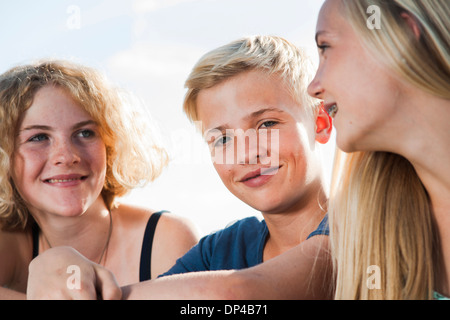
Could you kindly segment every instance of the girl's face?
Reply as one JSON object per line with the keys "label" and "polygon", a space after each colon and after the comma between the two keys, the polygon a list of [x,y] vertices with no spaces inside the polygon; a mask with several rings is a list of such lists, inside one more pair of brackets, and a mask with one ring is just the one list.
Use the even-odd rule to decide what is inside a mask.
{"label": "girl's face", "polygon": [[83,214],[99,197],[104,184],[106,171],[106,149],[101,137],[98,126],[88,113],[76,103],[63,89],[53,86],[46,86],[37,91],[32,104],[23,117],[16,137],[12,168],[12,176],[15,186],[31,212],[35,215],[47,214],[61,216],[77,216]]}
{"label": "girl's face", "polygon": [[[335,109],[334,123],[337,130],[337,143],[340,148],[348,152],[360,150],[368,150],[389,151],[395,147],[395,132],[399,133],[399,124],[404,114],[398,105],[402,90],[398,79],[369,52],[363,47],[362,42],[351,26],[342,15],[340,10],[340,0],[327,0],[320,11],[316,31],[316,41],[319,49],[320,63],[315,77],[309,86],[308,91],[310,95],[324,100],[326,110]],[[373,32],[378,32],[375,28]]]}

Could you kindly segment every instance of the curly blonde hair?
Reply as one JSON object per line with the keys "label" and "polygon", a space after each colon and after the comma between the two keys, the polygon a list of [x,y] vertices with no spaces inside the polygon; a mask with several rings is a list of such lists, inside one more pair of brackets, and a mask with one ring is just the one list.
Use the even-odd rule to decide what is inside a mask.
{"label": "curly blonde hair", "polygon": [[71,62],[47,60],[32,64],[13,68],[0,76],[0,134],[1,138],[0,143],[0,226],[5,230],[25,229],[29,220],[29,211],[18,193],[11,178],[10,172],[15,148],[15,140],[21,117],[30,106],[37,91],[46,86],[51,85],[63,88],[99,125],[103,141],[106,147],[107,167],[105,181],[101,194],[108,208],[112,208],[116,197],[123,196],[133,188],[142,186],[158,177],[168,162],[167,152],[160,144],[152,125],[151,120],[140,103],[129,94],[112,86],[103,75],[94,69]]}

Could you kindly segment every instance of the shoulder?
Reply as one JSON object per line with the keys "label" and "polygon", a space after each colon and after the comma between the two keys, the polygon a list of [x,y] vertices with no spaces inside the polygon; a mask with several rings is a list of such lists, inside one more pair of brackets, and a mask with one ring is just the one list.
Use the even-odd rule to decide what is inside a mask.
{"label": "shoulder", "polygon": [[125,225],[130,226],[135,226],[141,229],[145,229],[151,217],[160,214],[160,216],[157,222],[155,232],[155,241],[161,238],[169,238],[173,239],[174,236],[181,237],[185,237],[198,239],[198,232],[197,228],[188,218],[166,211],[158,211],[153,209],[142,207],[126,204],[120,204],[116,210],[116,215],[118,220]]}
{"label": "shoulder", "polygon": [[199,233],[196,226],[188,219],[182,216],[166,211],[159,211],[125,204],[121,204],[117,210],[117,214],[123,222],[122,227],[134,225],[136,232],[130,236],[135,237],[137,242],[142,243],[144,233],[150,218],[159,212],[162,212],[155,226],[152,242],[151,264],[152,278],[166,271],[175,264],[176,260],[182,256],[198,242],[199,238]]}

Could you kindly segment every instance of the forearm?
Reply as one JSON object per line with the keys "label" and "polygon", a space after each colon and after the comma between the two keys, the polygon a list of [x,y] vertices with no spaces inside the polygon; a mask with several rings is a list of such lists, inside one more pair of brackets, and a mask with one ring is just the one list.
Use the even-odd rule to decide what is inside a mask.
{"label": "forearm", "polygon": [[2,287],[0,287],[0,300],[26,300],[26,294],[17,291]]}
{"label": "forearm", "polygon": [[264,263],[249,269],[243,270],[239,272],[240,282],[240,290],[244,299],[259,300],[269,299],[272,300],[310,300],[315,299],[319,300],[332,299],[334,294],[334,286],[332,265],[329,249],[329,240],[327,236],[315,236],[283,254]]}
{"label": "forearm", "polygon": [[205,272],[196,272],[184,274],[173,275],[122,287],[122,298],[128,300],[220,300],[225,299],[230,301],[236,297],[233,291],[234,283],[237,278],[233,276],[236,271],[207,271]]}
{"label": "forearm", "polygon": [[250,300],[273,299],[330,299],[332,295],[331,285],[332,281],[332,271],[328,248],[328,240],[326,236],[316,236],[314,240],[297,247],[276,258],[252,268],[238,271],[210,271],[169,276],[129,286],[122,288],[123,299],[148,299],[163,300],[167,299],[180,300],[186,299],[193,300]]}

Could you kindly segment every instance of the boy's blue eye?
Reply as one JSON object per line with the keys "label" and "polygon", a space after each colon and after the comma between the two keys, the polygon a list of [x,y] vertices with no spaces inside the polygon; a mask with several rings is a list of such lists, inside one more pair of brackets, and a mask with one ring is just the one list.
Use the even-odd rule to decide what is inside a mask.
{"label": "boy's blue eye", "polygon": [[218,138],[214,144],[215,147],[220,147],[224,145],[230,141],[231,139],[231,137],[227,136],[220,136],[222,137]]}
{"label": "boy's blue eye", "polygon": [[266,121],[260,126],[262,127],[269,128],[274,126],[278,123],[275,121]]}

